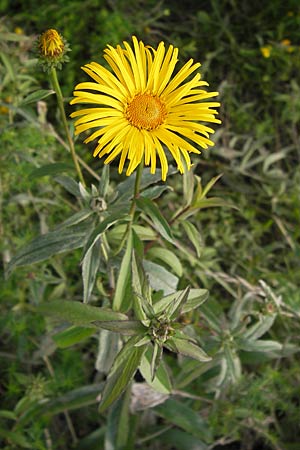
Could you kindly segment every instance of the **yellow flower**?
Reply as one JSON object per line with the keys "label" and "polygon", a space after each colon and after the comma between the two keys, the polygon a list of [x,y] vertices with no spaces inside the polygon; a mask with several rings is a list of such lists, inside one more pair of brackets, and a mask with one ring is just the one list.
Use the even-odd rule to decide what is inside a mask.
{"label": "yellow flower", "polygon": [[40,36],[39,40],[39,44],[40,50],[43,56],[48,57],[56,57],[62,54],[62,53],[64,49],[64,44],[62,39],[59,33],[54,29],[49,29]]}
{"label": "yellow flower", "polygon": [[281,41],[281,45],[286,46],[290,46],[291,45],[291,41],[289,39],[285,39]]}
{"label": "yellow flower", "polygon": [[112,72],[94,61],[81,68],[95,81],[81,83],[76,86],[71,104],[93,104],[94,108],[82,109],[72,113],[71,117],[81,116],[75,123],[75,134],[77,135],[93,128],[98,128],[85,140],[85,144],[98,138],[98,144],[93,155],[102,157],[106,154],[105,164],[109,163],[119,156],[119,173],[122,173],[126,158],[129,162],[126,173],[128,177],[144,159],[145,165],[150,166],[150,172],[155,173],[158,155],[162,170],[162,179],[166,180],[168,169],[167,148],[175,160],[179,171],[183,173],[186,167],[190,170],[191,164],[189,153],[200,153],[198,146],[206,148],[215,144],[208,137],[214,130],[201,122],[221,123],[215,116],[218,112],[213,109],[221,104],[214,102],[205,102],[209,98],[216,96],[217,92],[207,92],[201,88],[208,85],[205,81],[200,81],[200,74],[196,73],[187,81],[188,77],[199,68],[200,64],[191,59],[173,76],[173,72],[178,59],[178,49],[170,45],[167,51],[162,41],[155,50],[133,37],[133,47],[124,41],[124,49],[119,45],[115,48],[109,46],[104,52],[104,57],[111,68]]}
{"label": "yellow flower", "polygon": [[17,26],[14,30],[15,33],[19,35],[25,34],[24,33],[24,32],[22,28],[18,27]]}
{"label": "yellow flower", "polygon": [[261,47],[260,50],[264,58],[269,58],[271,54],[272,48],[271,46],[263,46],[265,47]]}

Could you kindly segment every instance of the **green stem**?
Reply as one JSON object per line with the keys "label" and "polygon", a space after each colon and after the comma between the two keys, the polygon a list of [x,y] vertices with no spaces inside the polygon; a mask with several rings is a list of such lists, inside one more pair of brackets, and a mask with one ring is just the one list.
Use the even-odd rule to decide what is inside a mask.
{"label": "green stem", "polygon": [[136,200],[139,196],[140,186],[142,174],[144,166],[144,162],[142,160],[138,167],[136,173],[135,184],[134,189],[134,193],[133,197],[129,214],[130,214],[132,223],[133,219],[136,207]]}
{"label": "green stem", "polygon": [[50,76],[53,88],[56,93],[58,105],[63,125],[66,135],[69,147],[74,164],[80,181],[84,186],[86,186],[77,157],[75,150],[74,143],[70,133],[64,107],[64,103],[62,94],[57,76],[56,68],[51,68]]}

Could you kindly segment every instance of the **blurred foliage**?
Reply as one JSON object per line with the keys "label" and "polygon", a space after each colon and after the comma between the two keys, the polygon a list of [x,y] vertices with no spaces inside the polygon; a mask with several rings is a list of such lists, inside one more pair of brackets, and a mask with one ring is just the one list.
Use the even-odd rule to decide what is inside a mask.
{"label": "blurred foliage", "polygon": [[[213,195],[238,207],[204,208],[187,220],[175,223],[173,231],[181,246],[176,253],[184,267],[184,276],[192,285],[207,288],[211,293],[207,308],[185,313],[181,319],[188,331],[190,323],[199,324],[197,338],[213,352],[225,341],[220,357],[232,361],[231,372],[223,380],[216,366],[204,371],[202,365],[182,357],[177,365],[170,353],[166,357],[177,394],[163,404],[123,418],[126,396],[117,402],[109,414],[98,414],[96,400],[104,374],[96,368],[94,361],[98,356],[98,337],[93,336],[67,349],[57,348],[51,336],[60,330],[36,311],[41,302],[59,298],[82,300],[82,281],[78,275],[80,260],[78,251],[59,255],[30,267],[20,268],[7,280],[1,283],[1,379],[0,442],[3,449],[110,449],[113,433],[130,429],[125,449],[276,450],[296,450],[299,445],[299,355],[294,351],[299,342],[300,296],[299,292],[300,150],[299,126],[300,106],[300,9],[298,0],[256,2],[225,0],[171,2],[116,0],[59,1],[42,5],[35,0],[16,1],[0,0],[0,177],[0,243],[3,270],[17,249],[38,234],[47,232],[76,211],[73,196],[57,176],[32,177],[33,170],[48,163],[69,163],[69,156],[64,147],[53,98],[27,105],[25,99],[38,88],[49,89],[45,75],[37,69],[31,48],[34,37],[48,28],[56,27],[71,45],[70,61],[59,75],[65,97],[70,97],[74,86],[80,79],[80,66],[91,60],[102,61],[102,51],[108,43],[114,45],[134,34],[153,46],[162,40],[180,47],[180,64],[192,57],[202,63],[203,78],[209,81],[211,88],[220,92],[223,126],[215,133],[216,148],[201,155],[193,170],[204,186],[216,175],[224,174],[212,188]],[[282,343],[283,349],[252,353],[242,348],[241,334],[245,329],[235,330],[237,311],[247,327],[275,311],[277,315],[266,335],[268,341]],[[159,200],[160,208],[169,219],[175,216],[189,192],[181,177],[172,177],[170,189]],[[89,149],[77,143],[80,155],[99,174],[103,164],[91,158]],[[94,297],[107,295],[104,272],[96,283]],[[114,168],[111,176],[113,183],[117,178]],[[202,439],[192,427],[204,433]],[[224,381],[235,378],[235,384]]]}

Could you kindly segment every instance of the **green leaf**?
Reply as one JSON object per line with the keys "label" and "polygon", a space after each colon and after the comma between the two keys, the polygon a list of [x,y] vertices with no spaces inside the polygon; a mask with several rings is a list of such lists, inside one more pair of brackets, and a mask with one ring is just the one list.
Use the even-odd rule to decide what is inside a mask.
{"label": "green leaf", "polygon": [[212,188],[215,184],[223,175],[224,174],[220,174],[215,177],[212,178],[206,185],[203,189],[202,194],[201,192],[201,197],[204,198]]}
{"label": "green leaf", "polygon": [[170,398],[163,403],[155,407],[153,410],[155,413],[169,422],[175,425],[191,434],[191,435],[203,440],[208,443],[211,442],[212,438],[209,425],[200,415],[198,411],[197,412],[182,402]]}
{"label": "green leaf", "polygon": [[189,221],[184,220],[180,220],[180,225],[182,226],[190,241],[193,245],[196,251],[197,257],[200,258],[202,251],[202,246],[199,232],[195,226],[194,224]]}
{"label": "green leaf", "polygon": [[[54,231],[56,231],[69,227],[76,225],[84,221],[90,217],[93,213],[93,211],[89,209],[82,209],[71,216],[61,223],[55,227]],[[91,222],[93,221],[91,219],[88,226],[87,224],[87,228],[89,229],[93,226]]]}
{"label": "green leaf", "polygon": [[19,250],[9,263],[7,269],[7,275],[9,275],[16,267],[31,264],[45,260],[54,255],[79,248],[85,244],[87,232],[87,224],[82,224],[78,226],[64,230],[53,231],[35,238],[27,245]]}
{"label": "green leaf", "polygon": [[147,258],[153,260],[154,258],[154,260],[158,259],[160,261],[164,263],[171,268],[178,277],[181,277],[183,273],[183,270],[181,262],[173,252],[165,248],[159,247],[153,247],[148,250],[147,254]]}
{"label": "green leaf", "polygon": [[59,348],[65,348],[73,345],[78,343],[96,333],[94,328],[86,327],[73,326],[54,335],[51,337]]}
{"label": "green leaf", "polygon": [[257,322],[253,325],[247,328],[247,330],[242,332],[242,338],[246,340],[252,340],[252,341],[257,339],[264,335],[272,326],[274,322],[277,315],[278,314],[269,314],[271,315],[267,315],[260,317],[259,321]]}
{"label": "green leaf", "polygon": [[162,442],[168,446],[172,446],[171,448],[183,450],[207,450],[212,447],[210,447],[201,440],[184,431],[172,427],[172,428],[161,434],[162,435],[158,438],[158,442]]}
{"label": "green leaf", "polygon": [[[188,295],[187,300],[182,306],[181,313],[185,313],[198,307],[202,304],[207,300],[209,295],[209,291],[205,289],[190,289]],[[164,297],[156,302],[153,306],[155,313],[158,314],[164,311],[167,306],[174,300],[177,295],[183,292],[182,290]]]}
{"label": "green leaf", "polygon": [[245,351],[264,352],[268,352],[279,351],[283,348],[282,344],[276,341],[270,340],[242,340],[240,341],[239,342],[239,348]]}
{"label": "green leaf", "polygon": [[50,400],[43,399],[39,402],[34,404],[31,408],[27,408],[18,419],[18,425],[23,427],[26,423],[31,422],[37,418],[48,416],[49,417],[62,413],[67,410],[74,410],[79,409],[97,402],[97,398],[103,387],[103,383],[98,383],[81,387],[68,392],[61,396]]}
{"label": "green leaf", "polygon": [[89,237],[84,251],[84,256],[97,237],[104,233],[104,232],[115,224],[115,223],[120,222],[125,220],[129,220],[129,215],[125,214],[115,213],[116,214],[111,214],[102,221],[93,231]]}
{"label": "green leaf", "polygon": [[105,385],[102,396],[99,411],[102,412],[106,409],[118,398],[128,385],[133,377],[139,365],[144,352],[146,350],[146,346],[141,346],[135,347],[134,345],[138,339],[137,337],[131,337],[126,343],[116,357]]}
{"label": "green leaf", "polygon": [[211,361],[213,359],[207,355],[205,351],[199,346],[193,343],[188,336],[183,333],[176,333],[181,337],[171,337],[166,341],[165,346],[173,351],[180,353],[186,356],[188,356],[201,362]]}
{"label": "green leaf", "polygon": [[61,172],[72,171],[73,167],[69,164],[63,163],[52,163],[40,167],[36,169],[29,173],[28,177],[31,179],[34,178],[39,178],[45,176],[52,176],[56,175]]}
{"label": "green leaf", "polygon": [[165,316],[170,320],[172,320],[180,313],[183,306],[186,302],[189,294],[190,289],[189,285],[185,290],[178,293],[177,294],[173,300],[168,304],[165,309]]}
{"label": "green leaf", "polygon": [[124,394],[117,400],[110,410],[108,414],[106,426],[105,442],[105,446],[104,450],[124,450],[129,447],[127,445],[129,434],[130,427],[129,424],[130,416],[129,412],[130,398],[130,389],[127,389]]}
{"label": "green leaf", "polygon": [[85,254],[82,261],[82,269],[83,291],[83,299],[84,303],[88,303],[95,283],[98,270],[100,265],[101,257],[101,236],[97,236],[92,244],[88,249]]}
{"label": "green leaf", "polygon": [[166,219],[162,215],[160,211],[156,205],[149,199],[142,196],[135,201],[137,205],[145,214],[149,216],[153,223],[154,227],[161,236],[168,241],[174,244],[174,241],[172,235],[171,230]]}
{"label": "green leaf", "polygon": [[95,321],[92,323],[96,326],[98,326],[103,329],[119,333],[130,336],[140,334],[138,335],[144,334],[147,330],[147,329],[140,321],[130,320],[115,320],[113,321]]}
{"label": "green leaf", "polygon": [[153,344],[149,345],[147,350],[143,356],[140,364],[139,369],[142,375],[148,384],[155,390],[159,392],[164,394],[168,394],[172,392],[172,387],[169,376],[168,371],[167,371],[163,361],[161,361],[156,371],[154,379],[152,379],[151,367],[151,363],[153,355],[152,356],[153,350]]}
{"label": "green leaf", "polygon": [[36,308],[39,312],[56,317],[61,320],[71,322],[78,325],[92,323],[96,321],[102,322],[107,321],[118,321],[127,320],[127,316],[123,314],[105,308],[92,306],[75,301],[57,300],[49,302],[42,303]]}
{"label": "green leaf", "polygon": [[31,103],[35,103],[53,94],[55,94],[55,91],[53,90],[48,90],[40,89],[30,94],[23,99],[20,106],[23,106]]}
{"label": "green leaf", "polygon": [[157,264],[150,261],[144,260],[143,264],[146,274],[148,275],[150,284],[153,289],[158,291],[162,290],[166,296],[167,295],[175,292],[177,287],[178,281],[178,277],[174,275],[168,271],[163,267]]}
{"label": "green leaf", "polygon": [[151,296],[144,298],[144,295],[148,293],[149,289],[145,285],[149,283],[145,276],[143,269],[142,264],[137,264],[137,257],[133,251],[132,258],[132,278],[133,300],[133,306],[136,317],[145,324],[148,323],[148,317],[145,310],[144,303],[147,302],[151,302]]}
{"label": "green leaf", "polygon": [[99,332],[99,337],[98,352],[95,365],[96,370],[105,374],[108,374],[115,358],[117,354],[120,350],[122,345],[122,341],[120,335],[114,332],[108,331],[110,330],[100,329]]}
{"label": "green leaf", "polygon": [[[224,383],[231,382],[236,383],[240,377],[241,375],[241,363],[238,355],[235,350],[231,348],[231,347],[228,343],[224,343],[224,358],[221,364],[225,363],[225,367],[223,367],[224,375]],[[219,384],[221,384],[220,381]]]}
{"label": "green leaf", "polygon": [[122,311],[124,312],[128,310],[130,306],[130,304],[126,295],[129,286],[131,282],[131,267],[132,245],[133,241],[131,228],[129,228],[128,232],[126,249],[121,263],[119,274],[116,286],[115,293],[112,306],[113,310],[118,311]]}
{"label": "green leaf", "polygon": [[81,196],[80,191],[79,184],[72,178],[68,176],[63,175],[59,175],[54,177],[54,180],[62,186],[70,193],[76,197],[80,197]]}
{"label": "green leaf", "polygon": [[[205,198],[201,199],[194,203],[193,204],[190,209],[193,210],[198,209],[196,210],[203,209],[213,207],[228,207],[236,209],[238,209],[239,208],[235,205],[221,198],[215,197],[211,197],[209,198]],[[181,216],[184,217],[184,216],[185,215]]]}

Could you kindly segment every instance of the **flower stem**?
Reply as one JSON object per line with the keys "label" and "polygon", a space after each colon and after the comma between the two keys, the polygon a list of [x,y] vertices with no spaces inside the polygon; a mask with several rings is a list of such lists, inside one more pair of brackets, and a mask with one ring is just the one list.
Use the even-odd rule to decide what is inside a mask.
{"label": "flower stem", "polygon": [[57,76],[56,68],[52,67],[51,69],[50,76],[53,88],[55,91],[57,98],[58,105],[63,125],[66,135],[71,155],[80,181],[85,187],[86,185],[78,160],[75,150],[73,139],[72,139],[68,125],[64,107],[64,103],[62,94]]}
{"label": "flower stem", "polygon": [[133,197],[129,214],[130,214],[132,221],[134,216],[136,205],[136,200],[139,196],[140,186],[144,164],[142,160],[138,167],[136,173],[135,184],[134,189],[134,193]]}

